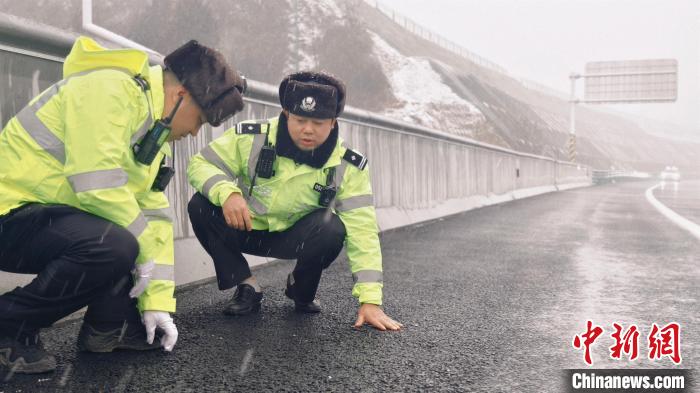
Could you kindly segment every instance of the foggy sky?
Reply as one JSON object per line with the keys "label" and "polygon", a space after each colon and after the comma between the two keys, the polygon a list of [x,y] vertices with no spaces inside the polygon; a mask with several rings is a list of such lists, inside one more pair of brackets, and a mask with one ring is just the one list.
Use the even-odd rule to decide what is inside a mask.
{"label": "foggy sky", "polygon": [[[696,129],[700,134],[700,0],[422,0],[382,0],[381,2],[471,51],[502,66],[515,75],[536,81],[568,94],[570,87],[568,76],[571,72],[583,72],[586,62],[604,60],[626,60],[652,58],[676,58],[679,63],[679,83],[678,102],[669,104],[615,105],[612,109],[672,122]],[[582,99],[583,83],[580,79],[577,85],[578,96]]]}

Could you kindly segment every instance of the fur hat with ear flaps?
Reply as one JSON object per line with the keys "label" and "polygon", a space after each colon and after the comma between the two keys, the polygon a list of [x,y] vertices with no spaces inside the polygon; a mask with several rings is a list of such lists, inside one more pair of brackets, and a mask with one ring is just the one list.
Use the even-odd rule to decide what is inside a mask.
{"label": "fur hat with ear flaps", "polygon": [[245,79],[236,72],[234,68],[228,65],[222,54],[215,50],[200,44],[196,40],[191,40],[165,57],[164,62],[167,69],[174,73],[182,85],[187,89],[204,112],[208,123],[214,126],[218,126],[224,121],[243,109],[243,100],[242,95],[245,91],[246,85]]}
{"label": "fur hat with ear flaps", "polygon": [[323,119],[337,118],[343,111],[345,103],[346,89],[344,83],[329,73],[312,71],[302,71],[286,76],[279,86],[279,99],[282,107],[292,113],[299,116]]}

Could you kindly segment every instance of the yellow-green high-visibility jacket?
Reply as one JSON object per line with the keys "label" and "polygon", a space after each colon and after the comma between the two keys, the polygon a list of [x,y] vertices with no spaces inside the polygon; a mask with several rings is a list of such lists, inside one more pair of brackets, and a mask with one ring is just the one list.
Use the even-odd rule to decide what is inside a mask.
{"label": "yellow-green high-visibility jacket", "polygon": [[[172,220],[168,201],[163,192],[153,192],[151,188],[164,155],[171,153],[165,144],[150,167],[135,161],[132,147],[162,114],[164,100],[162,68],[148,66],[148,55],[138,50],[106,50],[87,37],[79,37],[63,65],[63,79],[44,91],[10,120],[0,134],[0,216],[27,203],[65,204],[104,218],[129,230],[138,240],[140,251],[136,264],[155,262],[152,278],[143,294],[137,299],[140,311],[151,310],[175,312],[174,285],[174,254]],[[151,90],[144,91],[134,75],[139,75],[148,82]]]}
{"label": "yellow-green high-visibility jacket", "polygon": [[228,130],[191,159],[188,168],[188,178],[193,187],[209,199],[213,204],[221,206],[232,193],[241,193],[247,199],[252,218],[253,230],[285,231],[301,218],[319,208],[319,192],[313,189],[315,184],[326,185],[329,168],[335,168],[336,199],[331,207],[343,222],[346,232],[345,244],[354,282],[352,294],[362,303],[382,305],[382,260],[369,172],[366,159],[361,155],[343,146],[341,137],[323,168],[314,168],[305,164],[297,166],[293,160],[278,155],[274,164],[274,176],[269,179],[257,177],[252,195],[248,196],[258,156],[267,135],[269,144],[275,144],[278,126],[278,118],[261,121],[246,121]]}

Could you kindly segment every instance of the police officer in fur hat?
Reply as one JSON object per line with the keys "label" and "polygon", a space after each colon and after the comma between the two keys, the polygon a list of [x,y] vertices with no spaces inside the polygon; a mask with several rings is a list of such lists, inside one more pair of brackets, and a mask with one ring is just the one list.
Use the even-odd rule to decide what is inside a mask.
{"label": "police officer in fur hat", "polygon": [[[179,335],[170,313],[175,312],[173,233],[168,201],[163,191],[173,170],[161,164],[170,153],[169,141],[196,134],[204,123],[217,125],[243,108],[244,81],[219,53],[192,40],[165,58],[166,69],[148,64],[148,54],[137,50],[107,50],[85,36],[78,39],[64,63],[64,78],[39,95],[7,123],[0,138],[0,271],[36,274],[34,281],[0,296],[0,366],[8,367],[15,373],[37,373],[55,370],[56,359],[45,351],[39,338],[39,330],[82,308],[88,306],[78,338],[78,349],[91,352],[110,352],[116,349],[145,350],[162,347],[172,351]],[[160,340],[153,338],[157,327],[162,333]]]}
{"label": "police officer in fur hat", "polygon": [[292,300],[297,311],[307,313],[317,313],[322,310],[316,296],[322,271],[330,266],[345,244],[354,283],[352,293],[360,303],[355,327],[367,323],[381,330],[398,330],[403,326],[382,311],[382,261],[368,165],[365,156],[345,146],[338,134],[338,118],[344,109],[346,89],[340,80],[324,72],[298,72],[285,77],[279,87],[279,99],[283,109],[278,117],[260,121],[245,121],[230,129],[191,159],[188,169],[189,181],[198,191],[191,199],[188,209],[195,234],[214,262],[219,289],[237,288],[223,312],[230,315],[246,315],[260,310],[263,294],[242,253],[285,259],[296,259],[296,265],[287,278],[285,295]]}

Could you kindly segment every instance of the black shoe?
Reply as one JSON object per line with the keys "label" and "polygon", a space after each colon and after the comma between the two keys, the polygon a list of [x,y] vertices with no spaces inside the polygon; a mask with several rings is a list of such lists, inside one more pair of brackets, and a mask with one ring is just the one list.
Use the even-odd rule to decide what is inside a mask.
{"label": "black shoe", "polygon": [[56,362],[55,358],[44,350],[42,342],[37,335],[32,338],[26,338],[23,342],[17,341],[9,337],[0,337],[0,365],[8,367],[11,373],[33,374],[50,372],[56,370]]}
{"label": "black shoe", "polygon": [[321,308],[320,304],[317,300],[313,300],[310,302],[302,302],[297,300],[295,295],[293,286],[292,282],[293,278],[292,272],[288,275],[286,288],[284,292],[285,296],[290,299],[294,300],[295,306],[295,311],[303,313],[320,313],[322,309]]}
{"label": "black shoe", "polygon": [[147,339],[146,330],[140,322],[133,322],[132,325],[126,324],[110,329],[98,329],[86,322],[83,323],[78,336],[77,343],[78,350],[84,352],[108,353],[117,350],[135,350],[140,351],[157,349],[161,347],[160,340],[160,332],[157,330],[152,344],[148,344],[146,340]]}
{"label": "black shoe", "polygon": [[237,286],[230,304],[223,310],[224,314],[229,315],[238,316],[247,315],[260,310],[261,304],[263,297],[262,292],[256,292],[252,286],[248,284],[241,284]]}
{"label": "black shoe", "polygon": [[302,313],[320,313],[322,310],[320,304],[318,300],[314,300],[311,302],[306,303],[295,301],[295,311]]}

